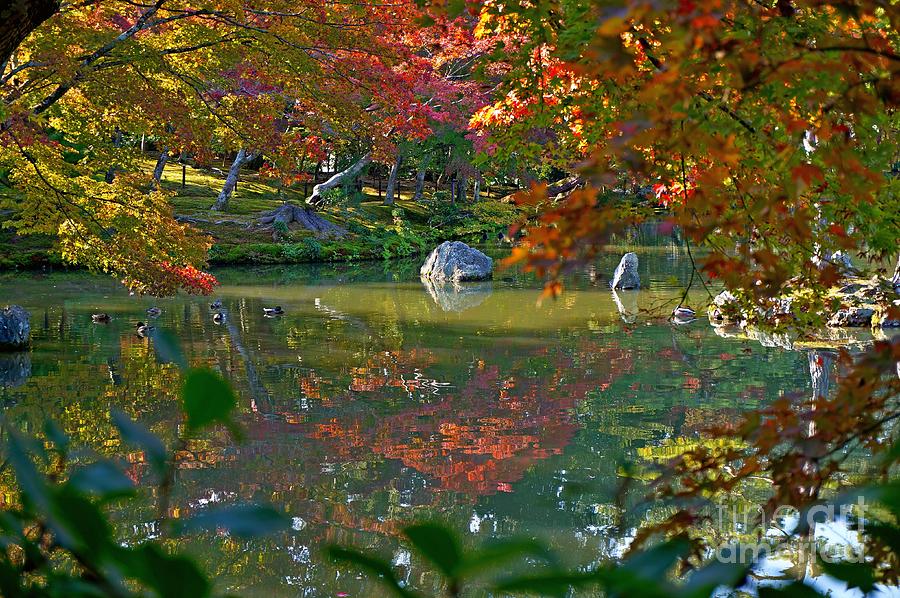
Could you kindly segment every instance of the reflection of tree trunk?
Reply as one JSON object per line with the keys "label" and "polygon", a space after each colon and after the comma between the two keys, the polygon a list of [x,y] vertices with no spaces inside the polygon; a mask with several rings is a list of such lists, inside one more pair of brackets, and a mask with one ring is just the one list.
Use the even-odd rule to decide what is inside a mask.
{"label": "reflection of tree trunk", "polygon": [[168,147],[164,147],[160,153],[155,167],[153,173],[153,180],[151,184],[151,189],[156,190],[159,186],[162,175],[169,156],[169,151]]}
{"label": "reflection of tree trunk", "polygon": [[238,152],[230,168],[222,189],[211,209],[217,211],[227,211],[229,201],[237,185],[241,166],[246,163],[254,159],[254,154],[248,152],[242,147]]}
{"label": "reflection of tree trunk", "polygon": [[835,358],[835,354],[830,351],[825,351],[815,350],[809,352],[808,357],[811,380],[813,391],[813,399],[816,400],[827,397],[830,386],[830,374],[834,364]]}
{"label": "reflection of tree trunk", "polygon": [[233,347],[243,359],[251,396],[253,400],[253,411],[264,414],[272,414],[274,410],[271,398],[269,393],[263,384],[259,376],[248,351],[241,341],[240,330],[232,320],[227,310],[220,310],[224,317],[224,323],[228,332],[230,341]]}
{"label": "reflection of tree trunk", "polygon": [[[830,378],[836,356],[835,352],[822,350],[813,350],[808,353],[808,359],[813,395],[813,402],[811,410],[815,412],[816,404],[820,399],[827,398],[830,386]],[[808,460],[804,466],[805,473],[813,475],[818,466],[815,461]],[[817,432],[815,422],[810,418],[807,431],[807,438],[813,438]],[[815,487],[805,488],[811,498],[818,492]]]}
{"label": "reflection of tree trunk", "polygon": [[383,204],[388,206],[395,204],[395,199],[394,197],[400,168],[402,160],[401,156],[398,151],[398,154],[394,163],[391,168],[388,180]]}

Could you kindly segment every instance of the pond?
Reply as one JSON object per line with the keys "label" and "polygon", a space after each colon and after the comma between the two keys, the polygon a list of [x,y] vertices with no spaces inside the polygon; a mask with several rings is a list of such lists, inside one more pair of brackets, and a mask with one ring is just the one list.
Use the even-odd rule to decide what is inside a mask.
{"label": "pond", "polygon": [[[7,420],[35,433],[44,417],[55,418],[76,442],[127,459],[129,476],[140,483],[148,473],[139,455],[120,446],[109,416],[110,407],[121,408],[172,443],[177,432],[179,371],[158,359],[151,340],[135,335],[135,325],[153,304],[163,310],[153,325],[176,334],[191,365],[211,366],[233,382],[239,397],[239,420],[247,437],[235,444],[222,429],[190,442],[180,462],[171,514],[180,517],[218,503],[256,501],[273,503],[292,519],[292,529],[264,540],[244,541],[215,533],[183,543],[217,579],[218,589],[250,596],[381,596],[377,583],[331,565],[320,551],[328,542],[352,543],[390,557],[413,586],[432,591],[437,581],[402,547],[397,534],[406,521],[429,519],[449,522],[472,546],[494,537],[530,535],[550,543],[571,564],[588,564],[619,553],[644,512],[633,509],[622,528],[613,528],[614,506],[624,463],[645,463],[697,437],[699,429],[785,394],[809,392],[808,355],[717,336],[704,317],[686,326],[674,326],[665,319],[680,299],[691,265],[672,239],[620,248],[638,251],[644,291],[619,293],[622,315],[607,283],[622,251],[607,255],[568,279],[563,297],[537,304],[542,283],[515,270],[498,272],[495,280],[455,295],[427,289],[417,278],[418,260],[381,264],[227,269],[215,272],[222,284],[216,293],[228,314],[224,322],[214,322],[207,297],[182,296],[159,300],[129,296],[115,281],[83,273],[9,274],[0,277],[2,301],[22,304],[32,313],[33,347],[27,363],[3,364],[0,397]],[[122,537],[138,540],[158,533],[150,499],[114,512]],[[687,302],[699,311],[709,296],[702,287],[693,289]],[[263,306],[283,305],[283,317],[264,318]],[[101,310],[113,316],[109,324],[92,324],[90,315]],[[635,506],[641,496],[640,483],[626,497]]]}

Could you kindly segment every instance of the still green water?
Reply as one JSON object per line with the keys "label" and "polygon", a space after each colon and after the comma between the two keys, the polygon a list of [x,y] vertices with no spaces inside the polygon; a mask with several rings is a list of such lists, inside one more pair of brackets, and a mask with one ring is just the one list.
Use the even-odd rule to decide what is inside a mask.
{"label": "still green water", "polygon": [[[548,541],[570,565],[584,565],[618,554],[647,511],[637,505],[642,492],[639,482],[629,493],[625,529],[612,527],[621,464],[645,460],[648,447],[660,454],[668,444],[697,437],[702,426],[731,419],[782,394],[809,392],[807,355],[717,336],[704,317],[679,328],[666,321],[690,274],[688,257],[664,242],[637,248],[646,290],[619,293],[622,307],[639,315],[622,317],[607,283],[621,253],[607,255],[568,280],[563,298],[537,305],[541,283],[516,271],[500,271],[492,283],[471,286],[462,294],[431,292],[416,278],[419,260],[386,264],[230,269],[215,272],[222,284],[212,298],[183,296],[159,300],[131,297],[114,281],[81,273],[2,275],[0,285],[2,303],[20,303],[32,313],[33,349],[27,357],[0,363],[0,398],[7,420],[28,431],[39,432],[43,417],[55,418],[76,442],[127,459],[129,475],[140,483],[148,478],[141,456],[120,446],[108,415],[111,407],[123,409],[171,443],[177,433],[179,371],[158,359],[151,340],[137,337],[133,328],[152,304],[163,309],[153,325],[176,334],[191,365],[212,367],[232,381],[239,395],[239,419],[247,438],[236,445],[222,429],[191,442],[181,461],[171,516],[182,517],[213,505],[245,501],[271,502],[292,518],[292,529],[263,540],[245,541],[214,533],[183,543],[217,580],[218,590],[253,596],[382,596],[378,583],[329,564],[320,551],[329,542],[350,542],[390,557],[412,586],[431,592],[440,584],[398,541],[398,529],[411,520],[434,519],[450,523],[472,546],[491,538],[526,534]],[[154,536],[159,532],[150,496],[144,502],[115,510],[117,527],[128,542]],[[213,322],[209,301],[221,298],[228,316],[224,323]],[[688,304],[700,311],[709,296],[701,287],[690,294]],[[283,305],[284,317],[264,318],[263,306]],[[90,315],[101,310],[113,316],[110,324],[92,324]]]}

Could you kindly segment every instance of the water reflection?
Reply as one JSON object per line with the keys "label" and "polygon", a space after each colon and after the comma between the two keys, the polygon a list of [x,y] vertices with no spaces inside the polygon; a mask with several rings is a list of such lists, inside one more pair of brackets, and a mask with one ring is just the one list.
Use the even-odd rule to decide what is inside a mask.
{"label": "water reflection", "polygon": [[445,312],[461,312],[476,307],[485,301],[491,294],[493,290],[493,281],[461,283],[456,284],[452,283],[444,284],[435,282],[428,278],[423,277],[421,280],[423,285],[436,304]]}
{"label": "water reflection", "polygon": [[[34,431],[46,415],[54,416],[74,439],[107,453],[123,453],[108,417],[110,406],[122,408],[171,442],[179,425],[177,367],[156,360],[152,339],[137,338],[133,326],[154,303],[163,310],[155,325],[178,336],[190,364],[212,366],[233,381],[241,398],[240,419],[248,439],[236,446],[222,430],[191,442],[181,456],[171,514],[179,517],[217,503],[250,500],[272,501],[293,518],[293,529],[272,539],[248,543],[213,535],[186,542],[217,576],[221,590],[253,595],[379,595],[373,582],[332,569],[318,551],[328,541],[351,541],[390,553],[417,585],[432,583],[396,542],[397,531],[409,519],[440,518],[467,532],[467,543],[517,533],[544,537],[576,565],[619,552],[640,518],[613,534],[612,508],[621,462],[640,460],[643,449],[665,450],[666,443],[697,437],[697,429],[809,385],[810,369],[805,354],[761,346],[754,341],[720,337],[702,320],[678,329],[664,320],[683,290],[670,279],[686,280],[689,264],[665,246],[641,250],[641,269],[650,290],[619,294],[619,302],[590,273],[570,279],[562,299],[536,304],[541,285],[517,272],[503,272],[497,281],[448,297],[419,283],[416,262],[370,266],[238,269],[219,272],[223,320],[214,321],[208,298],[182,297],[153,301],[129,297],[112,282],[75,273],[0,279],[3,296],[45,317],[34,335],[30,376],[1,390],[9,420]],[[156,533],[156,514],[149,504],[116,514],[123,534],[137,539]],[[133,479],[144,481],[148,471],[139,454],[125,452]],[[607,255],[593,265],[593,272],[612,272],[620,255]],[[108,325],[91,325],[90,316],[100,304],[113,318]],[[261,307],[280,304],[286,309],[283,318],[264,318]],[[662,306],[656,319],[637,312],[638,306]],[[704,304],[706,294],[688,297],[694,305]],[[642,494],[638,484],[628,499],[633,504]]]}

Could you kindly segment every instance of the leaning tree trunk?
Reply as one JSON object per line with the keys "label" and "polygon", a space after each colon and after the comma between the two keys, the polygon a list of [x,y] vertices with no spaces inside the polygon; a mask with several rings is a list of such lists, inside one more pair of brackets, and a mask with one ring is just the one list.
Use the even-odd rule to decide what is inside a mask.
{"label": "leaning tree trunk", "polygon": [[230,168],[222,189],[211,209],[217,211],[227,211],[228,207],[229,201],[237,185],[241,166],[246,163],[254,159],[254,154],[248,152],[242,147],[238,152]]}
{"label": "leaning tree trunk", "polygon": [[346,181],[356,178],[360,173],[372,160],[372,155],[369,151],[355,163],[341,172],[336,173],[327,180],[314,186],[312,194],[306,201],[308,204],[315,205],[320,201],[323,193],[333,188],[340,186]]}
{"label": "leaning tree trunk", "polygon": [[383,205],[389,206],[395,204],[395,192],[402,159],[399,153],[390,171],[385,194]]}
{"label": "leaning tree trunk", "polygon": [[162,175],[169,156],[169,151],[168,147],[164,147],[159,156],[153,172],[153,180],[150,187],[154,190],[159,187]]}
{"label": "leaning tree trunk", "polygon": [[10,2],[5,2],[0,11],[0,66],[5,65],[15,51],[28,35],[40,25],[60,10],[60,2],[56,0],[14,0]]}

